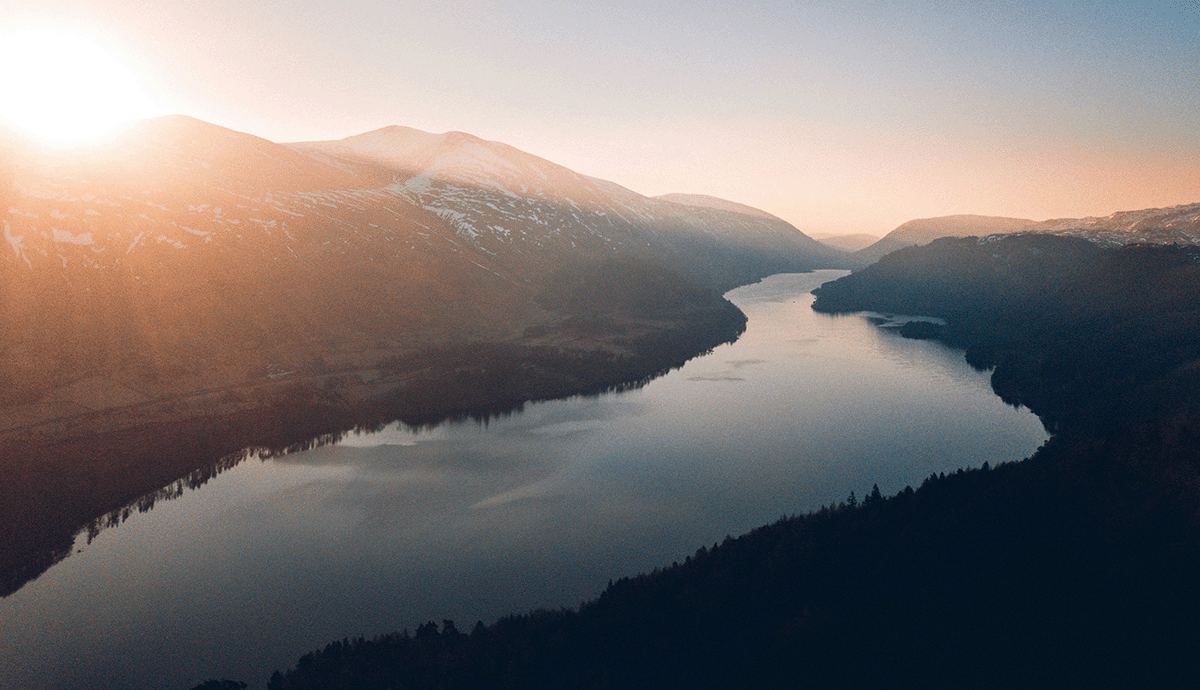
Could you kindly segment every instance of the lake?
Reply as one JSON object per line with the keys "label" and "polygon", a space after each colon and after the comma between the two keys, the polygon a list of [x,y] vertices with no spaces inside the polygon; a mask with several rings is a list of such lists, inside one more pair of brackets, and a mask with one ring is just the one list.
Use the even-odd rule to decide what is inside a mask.
{"label": "lake", "polygon": [[245,461],[195,490],[102,532],[90,543],[81,535],[72,555],[0,603],[0,688],[187,688],[209,677],[242,679],[260,688],[272,670],[292,666],[300,654],[339,637],[372,636],[433,620],[454,619],[460,631],[512,611],[573,606],[600,593],[609,580],[684,559],[696,549],[776,519],[868,493],[874,483],[888,495],[933,473],[1027,458],[1047,437],[1039,421],[1028,411],[1007,406],[991,392],[987,373],[971,370],[960,353],[933,342],[908,340],[860,315],[830,317],[812,312],[810,289],[845,272],[777,275],[726,295],[750,317],[745,335],[636,390],[527,405],[521,412],[485,423],[448,423],[422,430],[393,427],[286,457]]}

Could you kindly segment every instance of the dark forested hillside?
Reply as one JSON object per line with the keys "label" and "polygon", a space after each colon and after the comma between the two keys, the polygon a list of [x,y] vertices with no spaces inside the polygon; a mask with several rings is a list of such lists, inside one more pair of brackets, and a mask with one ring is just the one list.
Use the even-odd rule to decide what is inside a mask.
{"label": "dark forested hillside", "polygon": [[876,495],[802,517],[790,518],[696,553],[684,563],[612,584],[600,597],[577,610],[531,613],[460,631],[450,622],[432,623],[379,639],[336,642],[301,659],[296,668],[271,680],[270,690],[357,688],[876,688],[1129,687],[1187,677],[1200,670],[1197,578],[1200,562],[1195,522],[1197,481],[1194,466],[1155,456],[1156,469],[1134,474],[1132,447],[1064,448],[1056,443],[1031,461],[930,479],[887,500]]}
{"label": "dark forested hillside", "polygon": [[965,349],[968,361],[980,368],[995,367],[992,386],[1007,402],[1029,406],[1053,432],[1108,433],[1180,414],[1196,418],[1200,373],[1200,247],[1138,244],[1106,249],[1081,239],[1032,234],[1003,237],[940,239],[925,247],[900,250],[868,268],[819,288],[814,310],[832,312],[864,310],[937,316],[948,320],[940,338]]}
{"label": "dark forested hillside", "polygon": [[935,335],[963,347],[978,366],[995,366],[994,387],[1005,399],[1029,405],[1057,433],[1029,460],[934,477],[889,499],[873,493],[805,516],[793,517],[699,551],[684,563],[613,583],[598,599],[573,610],[529,613],[462,630],[447,620],[373,640],[343,640],[305,656],[294,669],[273,676],[270,690],[321,688],[860,688],[1169,687],[1194,682],[1200,663],[1200,508],[1200,325],[1200,254],[1191,248],[1135,246],[1107,250],[1069,237],[1015,236],[999,239],[948,239],[893,254],[870,268],[821,287],[816,308],[831,312],[866,310],[942,316],[948,324]]}

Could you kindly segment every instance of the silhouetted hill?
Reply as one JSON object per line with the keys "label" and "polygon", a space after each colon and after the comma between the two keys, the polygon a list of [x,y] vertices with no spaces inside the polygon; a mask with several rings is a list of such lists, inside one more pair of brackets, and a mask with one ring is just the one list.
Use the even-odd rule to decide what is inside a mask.
{"label": "silhouetted hill", "polygon": [[867,268],[817,289],[814,310],[832,312],[865,310],[937,316],[948,320],[941,339],[966,349],[967,360],[977,367],[995,367],[992,386],[1008,402],[1030,406],[1052,431],[1116,428],[1159,417],[1169,410],[1190,414],[1196,397],[1178,388],[1198,375],[1193,364],[1200,360],[1200,247],[1133,244],[1107,249],[1083,239],[1034,234],[977,238],[944,238],[924,247],[899,250]]}

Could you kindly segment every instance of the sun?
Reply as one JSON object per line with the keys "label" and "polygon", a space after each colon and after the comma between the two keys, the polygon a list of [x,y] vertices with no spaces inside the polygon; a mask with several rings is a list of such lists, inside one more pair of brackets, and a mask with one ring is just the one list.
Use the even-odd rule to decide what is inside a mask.
{"label": "sun", "polygon": [[100,45],[84,37],[45,31],[24,31],[0,36],[0,117],[16,126],[44,139],[57,142],[77,142],[96,138],[112,131],[125,122],[164,114],[137,85],[129,70]]}

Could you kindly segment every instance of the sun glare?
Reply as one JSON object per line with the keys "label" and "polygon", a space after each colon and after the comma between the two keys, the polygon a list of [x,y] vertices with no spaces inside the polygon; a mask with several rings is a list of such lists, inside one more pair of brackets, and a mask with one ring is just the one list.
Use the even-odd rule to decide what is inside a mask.
{"label": "sun glare", "polygon": [[50,32],[28,32],[0,36],[0,117],[18,127],[50,141],[73,142],[97,138],[132,120],[159,115],[163,113],[138,86],[127,68],[116,60],[101,46],[83,37]]}

